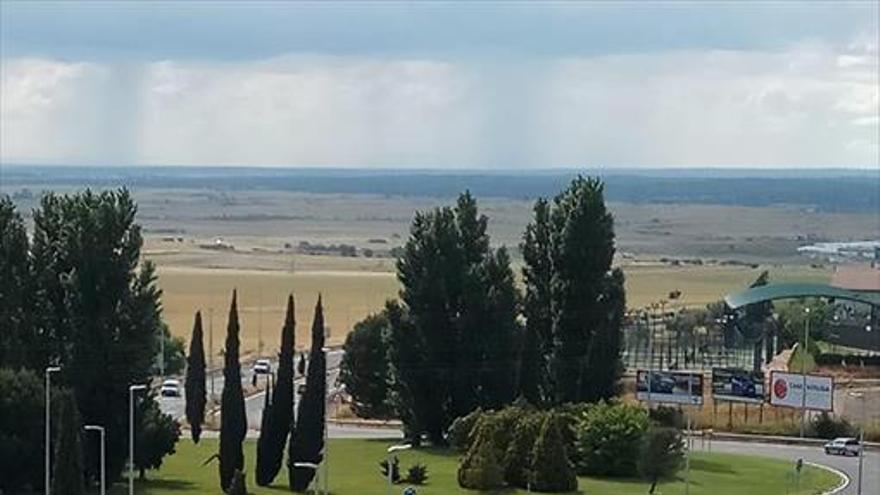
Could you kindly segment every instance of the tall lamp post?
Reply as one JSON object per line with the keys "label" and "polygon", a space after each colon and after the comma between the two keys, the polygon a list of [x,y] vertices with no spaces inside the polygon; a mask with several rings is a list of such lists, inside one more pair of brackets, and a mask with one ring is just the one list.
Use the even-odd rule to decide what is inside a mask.
{"label": "tall lamp post", "polygon": [[[327,404],[329,395],[328,391],[329,387],[325,383],[324,412],[324,436],[323,440],[324,450],[324,457],[323,461],[324,475],[323,479],[324,493],[325,495],[329,494],[329,452],[328,429],[329,425],[328,418]],[[321,348],[324,355],[325,365],[325,371],[327,364],[327,357],[331,348],[325,346]],[[325,382],[327,378],[325,374]]]}
{"label": "tall lamp post", "polygon": [[805,320],[804,343],[804,348],[801,354],[802,393],[801,410],[800,437],[803,438],[805,433],[806,409],[807,384],[806,375],[806,357],[808,354],[810,311],[810,307],[805,307],[804,312],[806,316]]}
{"label": "tall lamp post", "polygon": [[387,459],[388,477],[388,495],[391,495],[393,491],[393,478],[392,455],[395,452],[409,449],[413,446],[410,444],[401,444],[397,445],[394,445],[388,448],[387,451],[388,455]]}
{"label": "tall lamp post", "polygon": [[106,493],[105,478],[106,480],[105,471],[105,428],[97,425],[85,425],[84,428],[87,431],[98,431],[100,434],[100,439],[101,443],[100,448],[100,494],[105,495]]}
{"label": "tall lamp post", "polygon": [[145,384],[129,385],[129,477],[129,495],[133,495],[134,491],[134,398],[135,392],[144,390],[148,387]]}
{"label": "tall lamp post", "polygon": [[861,392],[850,392],[848,396],[861,400],[862,404],[862,423],[860,428],[859,443],[859,457],[858,472],[857,495],[862,495],[863,464],[864,444],[864,437],[865,427],[867,423],[866,396]]}
{"label": "tall lamp post", "polygon": [[50,389],[50,377],[51,373],[60,371],[60,367],[56,366],[50,366],[45,369],[45,481],[45,491],[46,495],[50,495],[51,491],[51,433],[50,418],[51,420],[50,405],[51,398]]}

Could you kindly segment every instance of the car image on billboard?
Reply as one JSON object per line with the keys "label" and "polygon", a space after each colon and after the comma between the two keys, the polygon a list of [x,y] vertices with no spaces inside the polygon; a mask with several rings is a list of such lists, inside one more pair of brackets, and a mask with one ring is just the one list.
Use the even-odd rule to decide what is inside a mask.
{"label": "car image on billboard", "polygon": [[699,405],[703,404],[703,376],[699,373],[694,373],[663,371],[653,371],[639,370],[637,374],[637,383],[636,396],[637,400],[646,401]]}
{"label": "car image on billboard", "polygon": [[736,368],[712,368],[712,392],[715,400],[756,403],[761,403],[765,401],[764,376],[762,371],[752,371]]}

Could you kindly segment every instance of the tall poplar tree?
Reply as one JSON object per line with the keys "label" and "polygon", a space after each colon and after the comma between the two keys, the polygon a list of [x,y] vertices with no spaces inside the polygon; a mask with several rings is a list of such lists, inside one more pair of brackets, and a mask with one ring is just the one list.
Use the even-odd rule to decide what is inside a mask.
{"label": "tall poplar tree", "polygon": [[52,487],[52,493],[58,495],[84,495],[85,491],[81,437],[82,427],[73,394],[68,390],[60,394],[61,403],[57,437],[53,468]]}
{"label": "tall poplar tree", "polygon": [[37,342],[33,339],[32,324],[33,285],[30,270],[29,243],[23,220],[8,196],[1,196],[0,201],[0,281],[0,329],[0,366],[12,367],[29,366],[28,357],[32,352],[32,346]]}
{"label": "tall poplar tree", "polygon": [[[599,179],[578,177],[554,199],[551,205],[540,199],[535,206],[535,220],[527,227],[523,243],[525,295],[524,302],[527,330],[523,351],[526,368],[519,388],[525,396],[539,395],[544,401],[557,403],[591,401],[614,396],[621,368],[620,357],[620,329],[625,303],[622,272],[612,272],[615,239],[612,215],[604,203],[604,186]],[[543,349],[538,357],[536,348]]]}
{"label": "tall poplar tree", "polygon": [[304,462],[319,464],[323,461],[326,403],[326,357],[323,349],[325,342],[324,334],[325,330],[321,295],[318,296],[311,333],[311,344],[306,381],[305,392],[298,405],[295,432],[290,441],[288,457],[289,481],[292,491],[304,492],[317,473],[311,469],[297,467],[293,464]]}
{"label": "tall poplar tree", "polygon": [[198,444],[205,416],[206,396],[206,369],[201,312],[197,311],[195,317],[188,356],[185,381],[186,417],[190,425],[193,442]]}
{"label": "tall poplar tree", "polygon": [[224,383],[221,402],[221,419],[219,464],[220,486],[226,492],[231,485],[235,470],[244,470],[244,457],[242,446],[246,433],[247,425],[245,406],[242,387],[239,357],[239,323],[237,307],[237,293],[234,289],[229,314],[224,359]]}

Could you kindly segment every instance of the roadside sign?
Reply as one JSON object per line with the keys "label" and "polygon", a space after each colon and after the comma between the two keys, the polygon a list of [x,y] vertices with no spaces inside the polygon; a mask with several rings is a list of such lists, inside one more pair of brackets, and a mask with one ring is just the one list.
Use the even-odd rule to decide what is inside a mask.
{"label": "roadside sign", "polygon": [[[804,407],[812,410],[833,411],[833,377],[821,375],[805,375],[773,371],[770,377],[770,403],[775,406],[798,408]],[[807,386],[806,398],[803,394],[804,383]]]}
{"label": "roadside sign", "polygon": [[703,405],[703,375],[698,373],[638,370],[637,375],[636,400],[644,401],[699,405]]}
{"label": "roadside sign", "polygon": [[735,368],[712,368],[712,392],[714,400],[754,403],[763,403],[765,399],[763,371],[751,371]]}

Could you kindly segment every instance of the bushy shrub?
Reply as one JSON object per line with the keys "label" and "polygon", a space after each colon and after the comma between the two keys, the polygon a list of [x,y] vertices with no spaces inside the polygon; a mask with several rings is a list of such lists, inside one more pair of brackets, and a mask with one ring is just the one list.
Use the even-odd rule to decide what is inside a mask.
{"label": "bushy shrub", "polygon": [[686,421],[683,412],[677,408],[661,405],[649,410],[650,419],[659,426],[681,429],[685,428]]}
{"label": "bushy shrub", "polygon": [[511,440],[505,452],[503,464],[504,470],[504,478],[508,485],[521,488],[527,488],[531,469],[533,449],[538,437],[545,416],[541,413],[533,412],[522,416],[516,424]]}
{"label": "bushy shrub", "polygon": [[644,436],[639,454],[638,467],[639,474],[645,479],[651,483],[649,494],[653,494],[657,483],[660,479],[667,478],[675,474],[680,467],[684,456],[682,440],[680,430],[673,428],[657,426],[650,428]]}
{"label": "bushy shrub", "polygon": [[840,437],[848,437],[855,436],[857,430],[844,418],[836,418],[830,415],[826,412],[823,412],[814,418],[810,425],[810,436],[825,439],[832,439]]}
{"label": "bushy shrub", "polygon": [[550,414],[545,417],[532,454],[532,463],[530,473],[530,485],[532,490],[540,492],[568,492],[577,489],[577,480],[575,472],[568,457],[560,423],[560,418],[554,414]]}
{"label": "bushy shrub", "polygon": [[477,422],[483,414],[483,410],[479,408],[466,415],[456,418],[451,424],[447,433],[447,441],[452,448],[463,452],[467,450],[471,442],[471,434]]}
{"label": "bushy shrub", "polygon": [[[395,455],[391,460],[391,481],[395,484],[400,482],[399,460]],[[389,477],[389,467],[387,458],[379,462],[380,470],[383,479],[387,480]]]}
{"label": "bushy shrub", "polygon": [[416,485],[421,485],[425,483],[428,479],[427,470],[427,466],[423,464],[416,463],[408,468],[406,482]]}
{"label": "bushy shrub", "polygon": [[463,488],[482,490],[491,490],[503,487],[504,483],[503,472],[498,453],[491,439],[493,433],[494,425],[485,417],[481,417],[475,428],[475,433],[473,441],[458,469],[458,483]]}
{"label": "bushy shrub", "polygon": [[642,439],[649,426],[648,414],[640,407],[629,405],[613,405],[601,402],[585,412],[576,427],[578,456],[577,473],[584,475],[617,476],[633,476],[636,472],[636,464]]}

